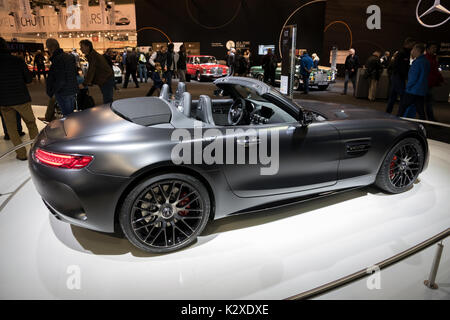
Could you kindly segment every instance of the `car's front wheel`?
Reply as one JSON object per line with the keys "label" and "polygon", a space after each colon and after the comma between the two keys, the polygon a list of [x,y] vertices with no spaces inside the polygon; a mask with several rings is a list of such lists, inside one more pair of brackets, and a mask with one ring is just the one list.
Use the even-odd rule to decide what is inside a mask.
{"label": "car's front wheel", "polygon": [[387,192],[392,193],[400,193],[406,191],[416,180],[423,166],[424,160],[424,151],[422,146],[418,140],[414,138],[406,138],[395,145],[390,151],[385,158],[377,175],[375,185]]}
{"label": "car's front wheel", "polygon": [[123,231],[130,242],[138,248],[151,253],[166,253],[180,249],[193,243],[206,226],[211,210],[210,196],[204,185],[197,179],[188,175],[175,173],[154,176],[137,185],[126,197],[122,206],[119,217],[119,221]]}

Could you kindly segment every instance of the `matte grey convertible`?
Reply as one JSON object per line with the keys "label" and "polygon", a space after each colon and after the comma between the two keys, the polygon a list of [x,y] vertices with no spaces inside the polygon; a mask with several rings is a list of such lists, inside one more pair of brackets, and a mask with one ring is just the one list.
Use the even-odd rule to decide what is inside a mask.
{"label": "matte grey convertible", "polygon": [[[29,163],[34,183],[49,210],[57,217],[72,224],[105,232],[113,232],[120,227],[128,239],[137,247],[148,252],[168,252],[179,249],[193,243],[209,221],[233,214],[259,210],[301,200],[335,191],[374,184],[388,193],[399,193],[411,188],[418,175],[427,166],[429,153],[424,127],[377,111],[354,107],[337,108],[327,103],[311,110],[306,110],[264,83],[249,78],[227,77],[216,80],[217,92],[224,96],[217,99],[203,95],[197,100],[192,100],[183,83],[179,84],[175,100],[168,99],[167,87],[162,88],[161,97],[147,97],[118,100],[110,106],[102,106],[75,113],[65,118],[51,122],[38,136],[31,150]],[[223,142],[224,149],[210,147]],[[251,159],[255,149],[260,157]],[[247,157],[244,164],[238,155]]]}

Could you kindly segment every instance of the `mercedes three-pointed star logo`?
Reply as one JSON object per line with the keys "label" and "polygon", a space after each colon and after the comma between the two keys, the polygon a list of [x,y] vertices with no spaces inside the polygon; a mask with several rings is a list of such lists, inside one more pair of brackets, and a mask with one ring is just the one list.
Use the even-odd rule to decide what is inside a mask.
{"label": "mercedes three-pointed star logo", "polygon": [[[419,23],[423,26],[429,28],[435,28],[440,26],[444,24],[450,20],[450,11],[442,5],[440,0],[435,0],[433,5],[427,10],[420,14],[419,13],[419,9],[420,5],[422,2],[422,0],[419,0],[416,9],[416,17]],[[439,23],[431,25],[424,22],[423,22],[422,18],[429,15],[430,14],[434,12],[439,12],[448,15],[448,17],[444,20]]]}

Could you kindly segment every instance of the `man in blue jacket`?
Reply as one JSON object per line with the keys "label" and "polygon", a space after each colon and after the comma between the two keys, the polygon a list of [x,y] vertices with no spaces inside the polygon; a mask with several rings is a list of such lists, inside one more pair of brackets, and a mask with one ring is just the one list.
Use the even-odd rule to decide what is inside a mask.
{"label": "man in blue jacket", "polygon": [[305,50],[301,58],[300,63],[300,73],[302,77],[303,81],[303,85],[304,93],[307,94],[309,93],[309,79],[314,63],[312,59],[309,55],[307,51]]}
{"label": "man in blue jacket", "polygon": [[397,116],[404,116],[406,109],[411,106],[415,107],[415,108],[419,114],[420,119],[425,120],[424,104],[424,100],[428,90],[428,78],[430,70],[430,64],[424,55],[425,47],[424,43],[417,43],[413,48],[411,52],[411,56],[414,60],[409,70],[408,76],[408,80],[405,91],[405,94],[401,102]]}
{"label": "man in blue jacket", "polygon": [[49,70],[48,76],[46,80],[46,84],[47,94],[51,99],[54,95],[63,115],[66,116],[74,111],[76,95],[78,91],[77,72],[75,57],[73,55],[66,53],[61,49],[57,40],[52,38],[46,39],[46,45],[51,56],[50,61],[51,59],[52,64]]}

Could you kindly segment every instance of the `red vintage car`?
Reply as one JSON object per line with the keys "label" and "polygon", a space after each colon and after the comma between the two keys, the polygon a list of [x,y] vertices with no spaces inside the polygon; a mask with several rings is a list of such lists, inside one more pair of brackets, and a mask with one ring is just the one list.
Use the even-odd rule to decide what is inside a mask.
{"label": "red vintage car", "polygon": [[187,72],[186,76],[188,81],[192,78],[196,79],[197,81],[201,81],[205,79],[213,79],[225,76],[228,74],[228,67],[224,65],[218,64],[214,56],[202,55],[188,55],[187,58]]}

